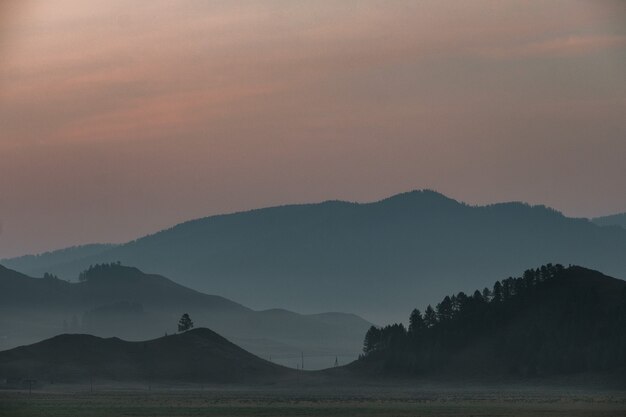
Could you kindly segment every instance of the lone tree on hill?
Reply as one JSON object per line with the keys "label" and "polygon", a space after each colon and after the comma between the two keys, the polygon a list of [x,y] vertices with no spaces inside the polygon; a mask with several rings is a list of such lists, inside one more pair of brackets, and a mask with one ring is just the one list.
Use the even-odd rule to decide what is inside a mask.
{"label": "lone tree on hill", "polygon": [[178,325],[178,330],[179,332],[183,332],[188,330],[194,327],[193,323],[189,315],[190,314],[184,313],[180,319]]}

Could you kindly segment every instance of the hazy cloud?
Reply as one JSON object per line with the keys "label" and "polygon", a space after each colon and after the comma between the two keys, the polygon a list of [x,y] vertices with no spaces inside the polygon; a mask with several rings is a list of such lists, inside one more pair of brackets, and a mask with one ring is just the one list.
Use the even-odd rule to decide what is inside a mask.
{"label": "hazy cloud", "polygon": [[593,53],[604,52],[603,50],[614,48],[618,50],[623,50],[626,46],[626,36],[596,35],[568,35],[570,36],[556,38],[513,46],[482,49],[486,56],[498,58],[522,58],[559,57],[576,56]]}
{"label": "hazy cloud", "polygon": [[574,215],[593,215],[626,209],[623,189],[626,124],[622,115],[626,98],[626,8],[623,3],[555,0],[536,2],[482,0],[467,2],[433,0],[415,1],[219,1],[85,2],[81,0],[27,1],[2,4],[0,64],[0,191],[5,233],[0,245],[0,257],[89,241],[121,241],[192,217],[271,204],[339,198],[369,200],[413,188],[432,187],[473,203],[512,199],[547,203]]}

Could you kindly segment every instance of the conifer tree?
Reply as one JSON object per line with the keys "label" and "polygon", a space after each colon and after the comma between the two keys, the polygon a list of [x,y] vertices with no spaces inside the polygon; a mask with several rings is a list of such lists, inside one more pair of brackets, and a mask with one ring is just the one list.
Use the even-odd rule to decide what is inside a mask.
{"label": "conifer tree", "polygon": [[428,306],[425,311],[424,317],[424,321],[427,328],[431,328],[435,326],[437,323],[437,316],[434,310],[431,305],[428,305]]}
{"label": "conifer tree", "polygon": [[194,325],[189,315],[190,314],[184,313],[180,319],[178,325],[178,330],[179,332],[183,332],[188,330],[194,327]]}

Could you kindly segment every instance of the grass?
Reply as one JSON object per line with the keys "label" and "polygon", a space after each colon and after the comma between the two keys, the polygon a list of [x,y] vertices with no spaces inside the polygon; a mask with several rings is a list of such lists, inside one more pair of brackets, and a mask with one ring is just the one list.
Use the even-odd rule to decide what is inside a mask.
{"label": "grass", "polygon": [[307,389],[297,391],[281,390],[232,390],[224,389],[196,391],[182,390],[135,390],[98,392],[94,393],[66,390],[51,392],[26,392],[10,391],[0,392],[0,416],[22,417],[39,416],[77,417],[156,416],[201,416],[230,417],[241,416],[280,417],[301,416],[348,417],[352,416],[385,417],[421,416],[428,417],[493,416],[608,417],[626,416],[626,394],[617,392],[496,391],[436,391],[398,390],[381,392],[374,388],[368,388],[358,392]]}

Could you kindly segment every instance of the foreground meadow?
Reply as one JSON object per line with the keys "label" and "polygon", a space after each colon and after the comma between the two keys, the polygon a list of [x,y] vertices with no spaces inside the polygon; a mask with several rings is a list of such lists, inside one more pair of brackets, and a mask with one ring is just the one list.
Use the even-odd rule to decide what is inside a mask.
{"label": "foreground meadow", "polygon": [[464,389],[392,388],[335,389],[303,387],[296,389],[230,389],[226,387],[179,388],[153,387],[149,390],[137,386],[114,390],[110,387],[98,387],[98,391],[64,388],[59,387],[52,391],[0,391],[0,416],[57,416],[61,417],[138,416],[285,416],[377,416],[421,416],[444,417],[477,416],[601,416],[605,417],[626,416],[626,393],[618,391],[601,391],[542,389],[537,388],[468,390]]}

